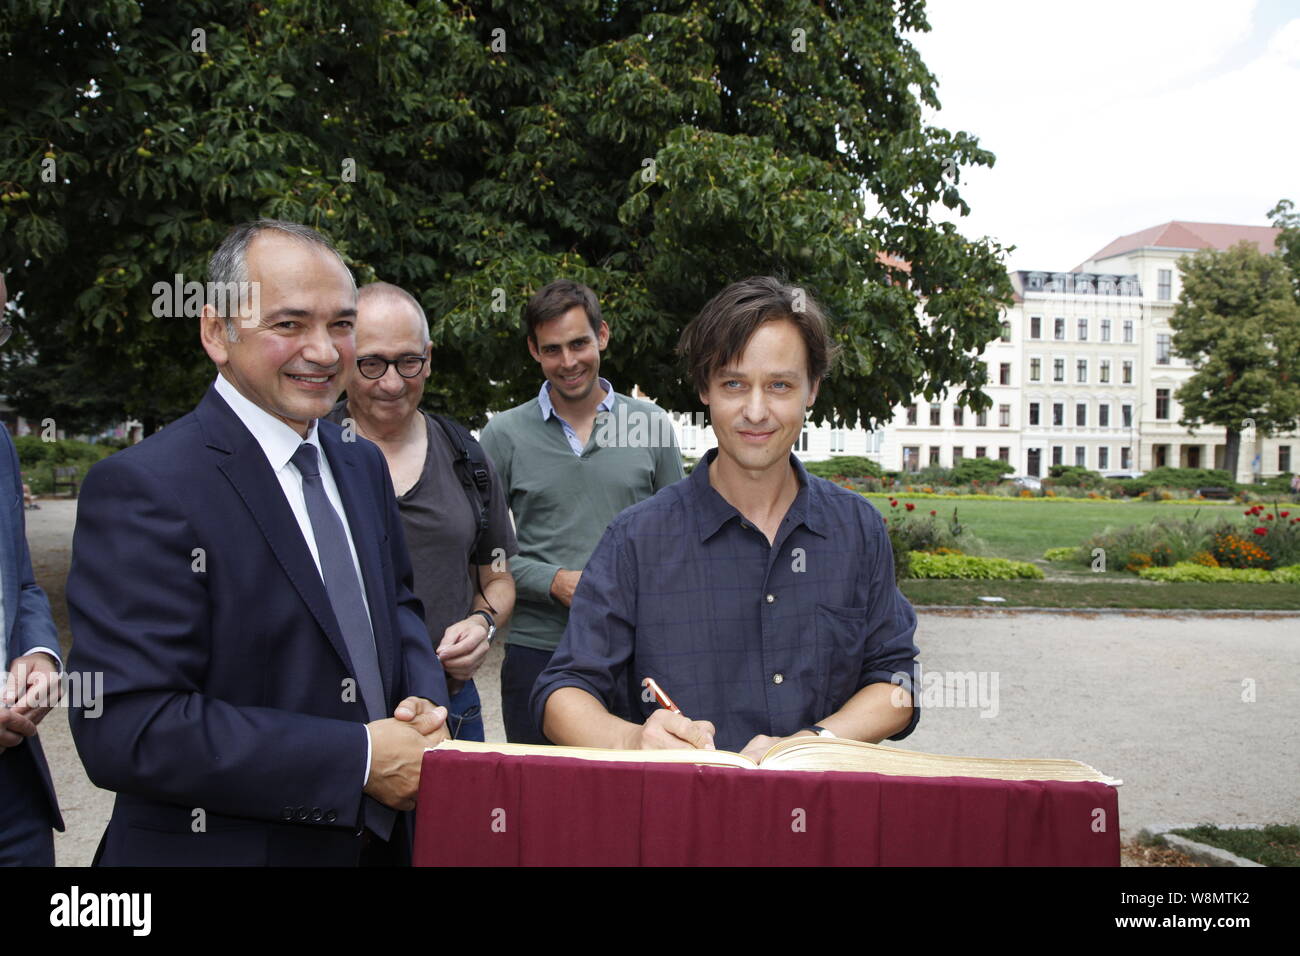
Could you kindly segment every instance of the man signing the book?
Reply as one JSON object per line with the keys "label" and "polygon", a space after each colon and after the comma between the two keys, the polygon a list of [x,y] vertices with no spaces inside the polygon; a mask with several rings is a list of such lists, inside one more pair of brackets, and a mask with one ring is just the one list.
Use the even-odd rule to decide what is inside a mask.
{"label": "man signing the book", "polygon": [[[891,543],[882,517],[862,496],[807,473],[791,451],[835,354],[821,310],[807,293],[765,276],[735,282],[713,298],[683,332],[679,347],[719,442],[686,478],[616,516],[583,571],[562,641],[533,689],[532,707],[545,736],[556,744],[624,749],[690,748],[739,750],[756,760],[784,737],[820,735],[874,742],[908,736],[920,718],[911,693],[916,676],[915,611],[895,585]],[[660,708],[641,683],[651,677],[676,701],[681,713]]]}

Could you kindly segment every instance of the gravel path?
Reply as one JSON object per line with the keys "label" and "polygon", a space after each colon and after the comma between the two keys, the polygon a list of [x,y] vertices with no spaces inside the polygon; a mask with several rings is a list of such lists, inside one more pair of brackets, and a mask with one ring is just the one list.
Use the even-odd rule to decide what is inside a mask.
{"label": "gravel path", "polygon": [[[1260,617],[1148,616],[1139,614],[1019,613],[982,610],[919,614],[918,637],[928,685],[949,688],[925,713],[915,733],[898,744],[910,749],[966,755],[1075,758],[1125,781],[1120,791],[1121,833],[1126,841],[1148,822],[1300,822],[1300,736],[1296,734],[1300,702],[1300,615]],[[56,854],[61,865],[89,864],[111,809],[112,795],[93,786],[83,772],[68,730],[65,709],[48,715],[41,730],[68,830],[56,836]],[[64,591],[76,502],[46,499],[40,510],[27,512],[29,538],[37,580],[49,593],[66,654],[69,641]],[[495,647],[478,676],[490,739],[504,740],[499,707],[500,650]],[[960,703],[968,671],[990,696]]]}

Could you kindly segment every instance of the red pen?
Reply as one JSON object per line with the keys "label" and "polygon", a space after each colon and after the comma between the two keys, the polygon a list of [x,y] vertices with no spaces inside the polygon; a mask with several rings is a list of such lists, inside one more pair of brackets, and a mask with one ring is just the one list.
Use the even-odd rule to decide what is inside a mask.
{"label": "red pen", "polygon": [[681,711],[678,707],[672,700],[652,678],[647,677],[642,680],[643,687],[649,688],[660,705],[672,712],[680,715]]}

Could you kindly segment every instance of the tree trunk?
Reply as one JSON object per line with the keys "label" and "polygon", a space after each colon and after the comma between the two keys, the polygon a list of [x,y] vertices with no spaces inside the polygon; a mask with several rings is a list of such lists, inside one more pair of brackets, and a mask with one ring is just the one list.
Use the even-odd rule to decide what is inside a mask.
{"label": "tree trunk", "polygon": [[1233,482],[1237,482],[1237,470],[1240,446],[1241,432],[1231,427],[1227,427],[1224,455],[1224,467]]}

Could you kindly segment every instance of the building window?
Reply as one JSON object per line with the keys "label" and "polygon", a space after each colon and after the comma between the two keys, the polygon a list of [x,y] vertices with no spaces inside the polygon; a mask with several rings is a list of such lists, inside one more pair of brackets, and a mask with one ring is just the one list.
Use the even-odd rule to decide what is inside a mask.
{"label": "building window", "polygon": [[930,403],[929,422],[931,426],[939,426],[941,423],[941,405],[937,403]]}
{"label": "building window", "polygon": [[1053,382],[1064,382],[1065,378],[1065,360],[1062,358],[1055,358],[1053,361]]}
{"label": "building window", "polygon": [[1098,462],[1097,466],[1099,471],[1103,471],[1109,468],[1109,446],[1102,446],[1098,448]]}
{"label": "building window", "polygon": [[1111,319],[1102,319],[1100,333],[1102,343],[1106,343],[1111,341]]}
{"label": "building window", "polygon": [[1063,465],[1063,446],[1056,445],[1052,447],[1052,465]]}
{"label": "building window", "polygon": [[1087,407],[1086,403],[1076,403],[1076,426],[1082,427],[1086,427],[1087,423]]}
{"label": "building window", "polygon": [[1155,416],[1156,420],[1167,420],[1169,417],[1169,403],[1170,389],[1156,389]]}
{"label": "building window", "polygon": [[1291,472],[1291,445],[1280,445],[1278,451],[1278,470],[1282,473],[1287,473]]}
{"label": "building window", "polygon": [[1109,403],[1103,403],[1099,405],[1099,418],[1098,423],[1099,427],[1109,427],[1109,413],[1110,407]]}
{"label": "building window", "polygon": [[846,431],[842,429],[832,429],[830,435],[831,453],[841,453],[845,451]]}
{"label": "building window", "polygon": [[1000,461],[1009,463],[1010,451],[1009,446],[1000,446],[999,449],[998,456]]}
{"label": "building window", "polygon": [[804,429],[801,433],[798,442],[797,450],[805,452],[808,450],[808,430]]}
{"label": "building window", "polygon": [[987,427],[987,410],[982,410],[977,413],[977,418],[976,423],[977,427]]}
{"label": "building window", "polygon": [[1037,448],[1032,448],[1027,450],[1027,474],[1036,477],[1040,475],[1041,467],[1041,449]]}
{"label": "building window", "polygon": [[985,457],[986,450],[986,446],[976,446],[975,451],[975,456],[977,459],[981,459]]}
{"label": "building window", "polygon": [[1006,386],[1011,384],[1011,363],[1000,363],[999,370],[999,384]]}
{"label": "building window", "polygon": [[940,463],[940,446],[929,446],[929,464],[932,466],[938,466]]}
{"label": "building window", "polygon": [[1001,323],[1001,341],[1005,343],[1011,341],[1011,326],[1009,321],[1003,320]]}
{"label": "building window", "polygon": [[1132,319],[1127,319],[1123,321],[1123,342],[1131,345],[1134,341],[1134,325]]}
{"label": "building window", "polygon": [[1010,427],[1010,405],[1003,404],[999,406],[999,427]]}
{"label": "building window", "polygon": [[1130,360],[1124,360],[1122,364],[1122,384],[1132,384],[1133,378],[1133,362]]}
{"label": "building window", "polygon": [[1041,358],[1035,357],[1030,359],[1030,379],[1033,383],[1041,381]]}
{"label": "building window", "polygon": [[1077,383],[1087,383],[1088,379],[1088,364],[1086,359],[1078,359],[1076,365],[1076,379]]}
{"label": "building window", "polygon": [[1075,465],[1081,467],[1086,467],[1086,446],[1075,446]]}
{"label": "building window", "polygon": [[912,426],[917,425],[918,417],[918,412],[916,402],[907,407],[906,421],[907,425]]}
{"label": "building window", "polygon": [[1042,339],[1042,316],[1031,316],[1030,323],[1030,339]]}
{"label": "building window", "polygon": [[1132,458],[1131,453],[1131,448],[1127,446],[1123,446],[1121,449],[1121,469],[1126,471],[1131,469]]}
{"label": "building window", "polygon": [[1156,337],[1156,364],[1163,365],[1170,365],[1170,355],[1171,335],[1167,333],[1158,333]]}
{"label": "building window", "polygon": [[1167,301],[1171,299],[1171,288],[1172,270],[1166,269],[1162,269],[1158,271],[1158,299]]}
{"label": "building window", "polygon": [[903,450],[903,458],[904,470],[908,472],[915,472],[919,470],[919,446],[905,446]]}
{"label": "building window", "polygon": [[1064,403],[1053,403],[1052,409],[1053,411],[1053,426],[1063,426],[1064,420]]}
{"label": "building window", "polygon": [[1108,359],[1099,359],[1099,382],[1107,385],[1110,381],[1111,361]]}
{"label": "building window", "polygon": [[1036,402],[1029,403],[1029,423],[1031,426],[1035,426],[1039,425],[1040,413],[1040,405]]}
{"label": "building window", "polygon": [[1077,321],[1077,325],[1078,341],[1087,341],[1088,337],[1088,332],[1089,320],[1086,318],[1079,318]]}
{"label": "building window", "polygon": [[964,446],[955,446],[953,450],[953,462],[954,466],[963,459],[964,451]]}
{"label": "building window", "polygon": [[954,426],[959,427],[963,426],[964,420],[964,409],[958,405],[954,405],[953,410],[953,420]]}
{"label": "building window", "polygon": [[1065,338],[1065,318],[1059,318],[1054,319],[1054,339],[1063,341]]}
{"label": "building window", "polygon": [[1133,420],[1133,406],[1127,403],[1122,405],[1122,427],[1131,428]]}

